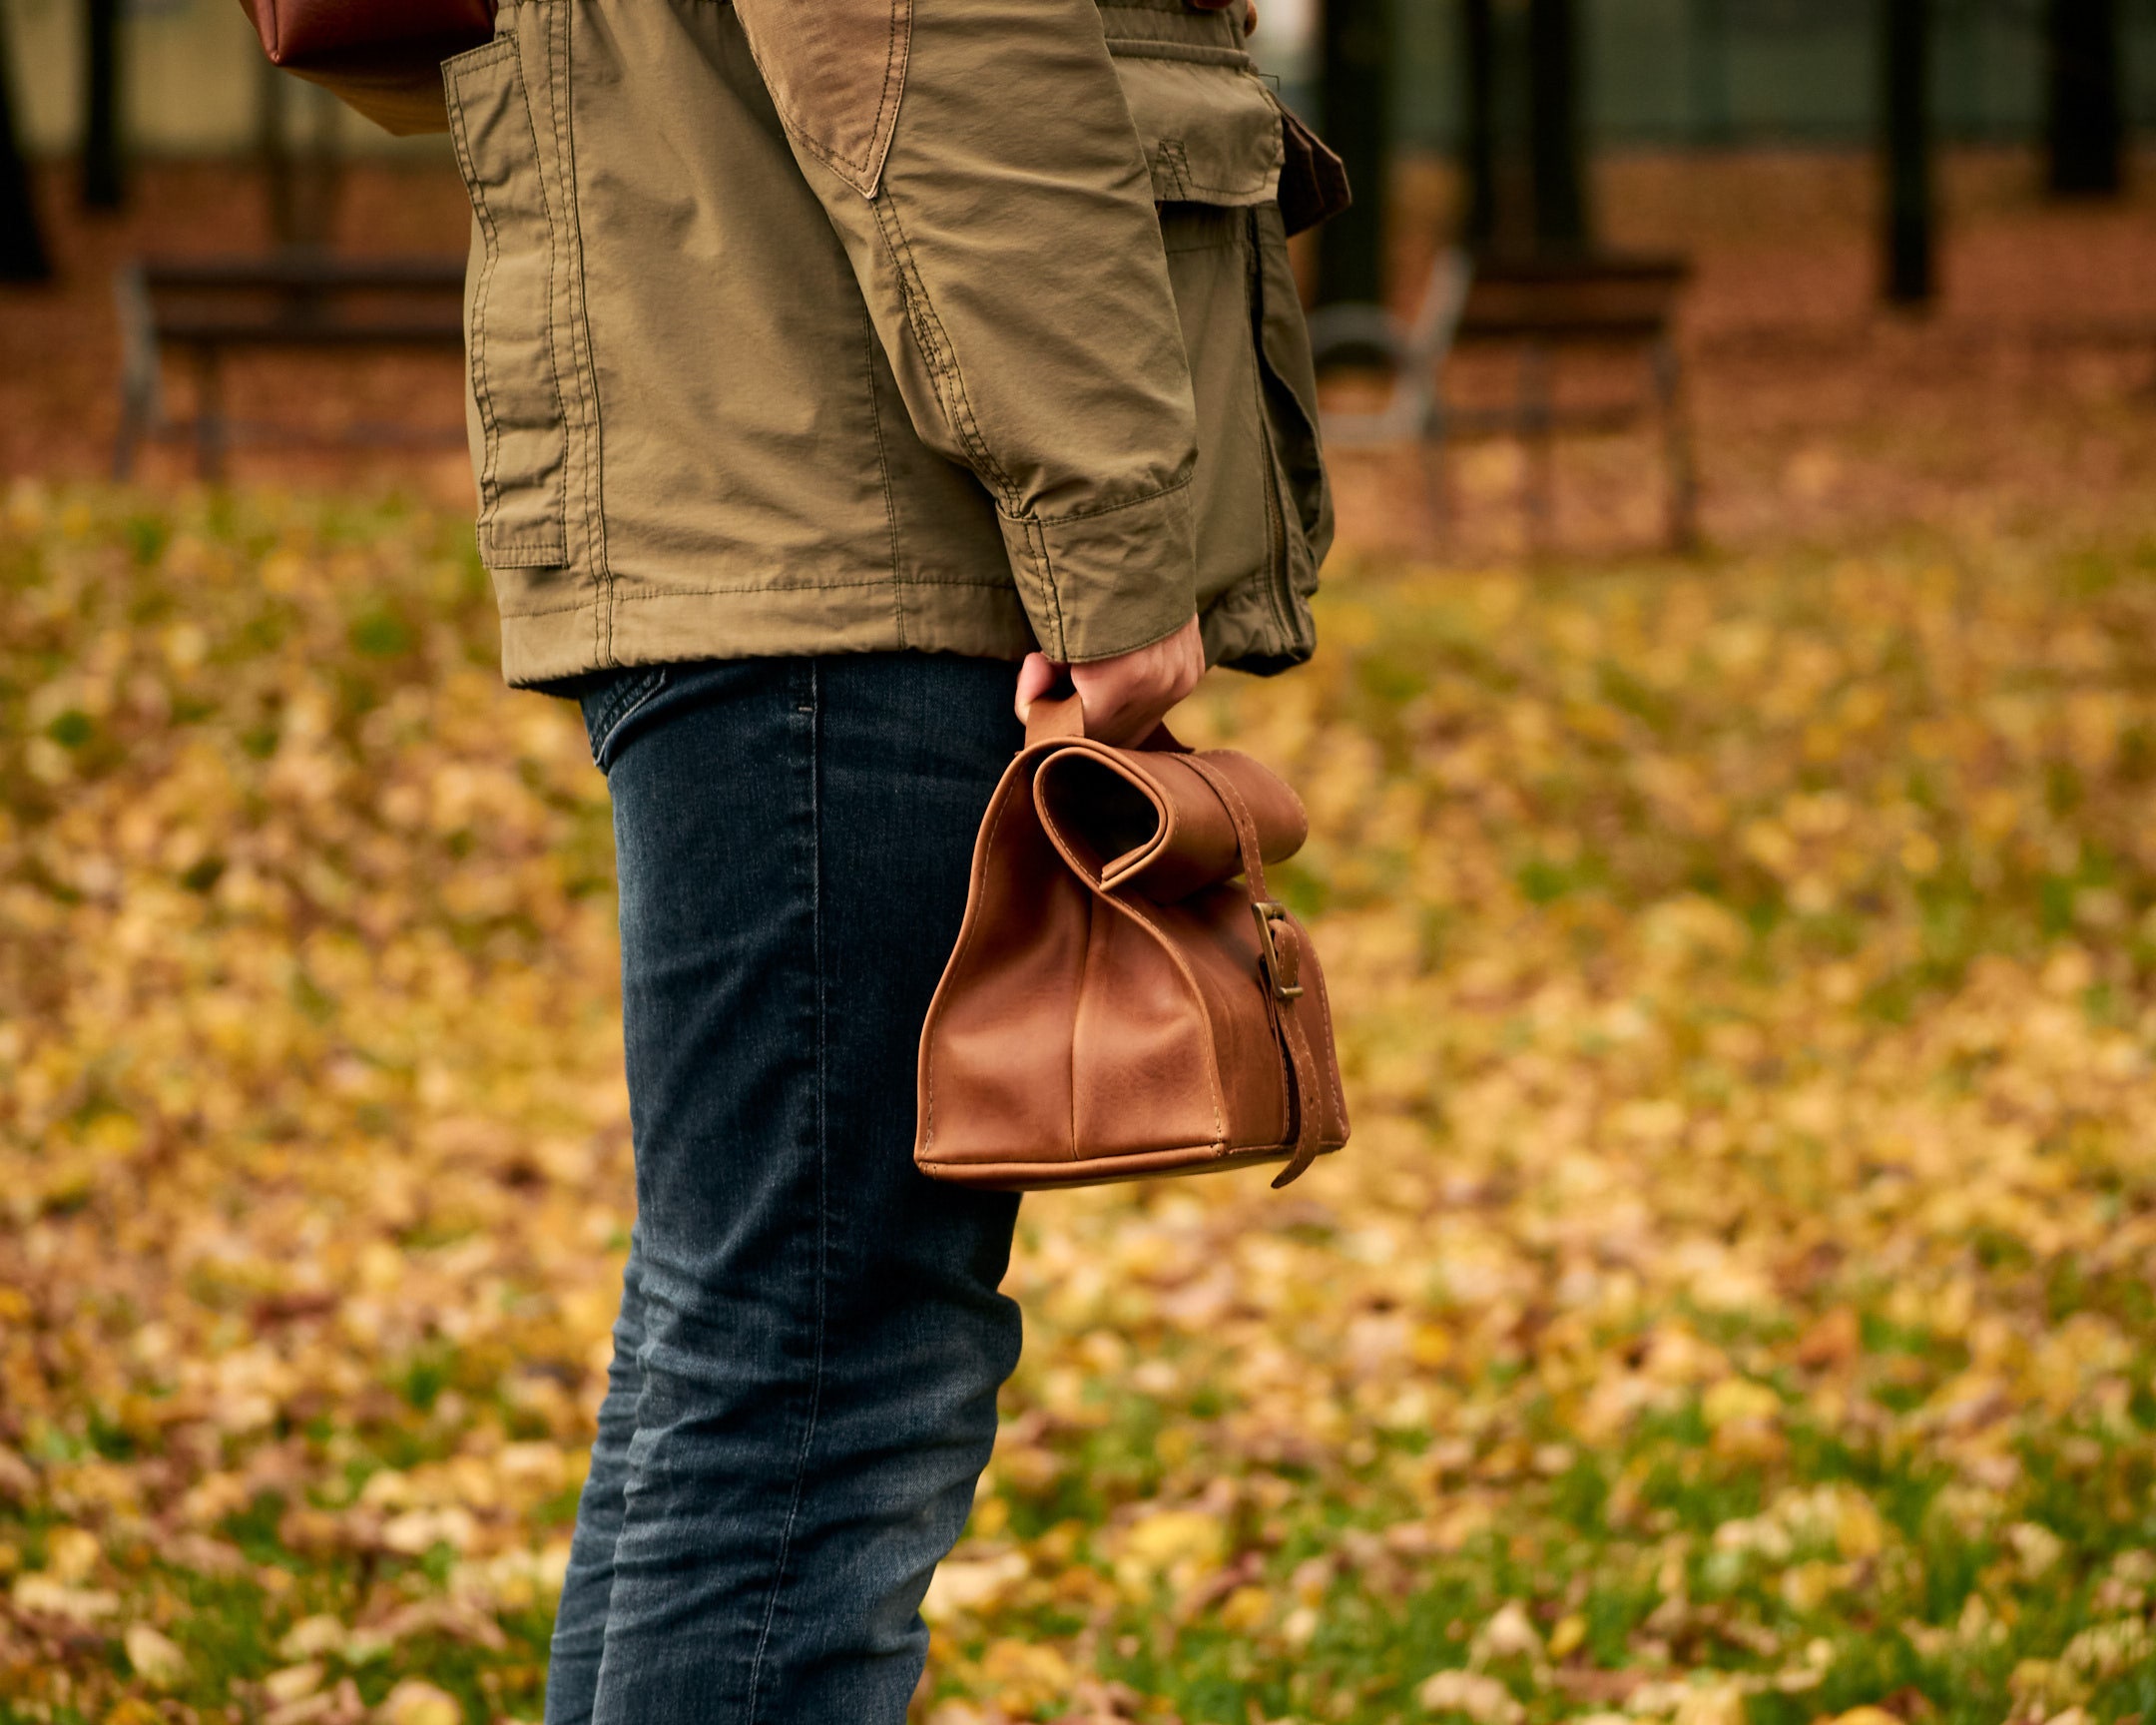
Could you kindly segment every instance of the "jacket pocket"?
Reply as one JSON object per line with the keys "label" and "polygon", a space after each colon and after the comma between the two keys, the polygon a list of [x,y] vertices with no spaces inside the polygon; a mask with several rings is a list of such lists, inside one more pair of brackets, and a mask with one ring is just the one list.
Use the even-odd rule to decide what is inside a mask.
{"label": "jacket pocket", "polygon": [[[1285,152],[1283,114],[1242,53],[1210,41],[1157,36],[1134,40],[1111,34],[1109,45],[1148,161],[1196,401],[1200,443],[1192,490],[1197,523],[1199,601],[1209,659],[1265,674],[1304,662],[1316,647],[1310,600],[1332,531],[1332,505],[1319,441],[1313,366],[1278,200]],[[1167,18],[1148,14],[1156,31]]]}
{"label": "jacket pocket", "polygon": [[542,174],[537,135],[513,34],[444,62],[443,73],[453,145],[474,216],[478,256],[466,287],[466,339],[475,461],[480,492],[479,537],[483,560],[492,567],[559,567],[566,562],[565,482],[567,435],[555,329],[555,276],[565,214],[553,209]]}

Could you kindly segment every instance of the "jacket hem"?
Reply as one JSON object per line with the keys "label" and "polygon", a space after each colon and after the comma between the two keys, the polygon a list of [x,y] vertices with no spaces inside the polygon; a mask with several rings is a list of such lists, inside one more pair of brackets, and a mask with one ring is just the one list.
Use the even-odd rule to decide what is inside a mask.
{"label": "jacket hem", "polygon": [[[532,688],[596,670],[694,661],[911,650],[1015,661],[1034,649],[1033,634],[1016,594],[1007,587],[881,581],[846,587],[758,588],[716,592],[622,592],[556,611],[507,615],[502,620],[502,673],[511,687]],[[603,663],[595,647],[604,610],[612,644],[611,659]]]}

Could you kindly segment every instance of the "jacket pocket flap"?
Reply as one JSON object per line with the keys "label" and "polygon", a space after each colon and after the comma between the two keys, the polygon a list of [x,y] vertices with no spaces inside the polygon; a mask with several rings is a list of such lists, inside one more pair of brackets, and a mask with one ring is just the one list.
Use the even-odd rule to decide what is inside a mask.
{"label": "jacket pocket flap", "polygon": [[1128,104],[1146,154],[1157,202],[1193,202],[1224,206],[1252,206],[1272,201],[1277,196],[1284,156],[1281,116],[1264,84],[1245,67],[1187,55],[1204,53],[1167,44],[1112,41],[1110,45]]}

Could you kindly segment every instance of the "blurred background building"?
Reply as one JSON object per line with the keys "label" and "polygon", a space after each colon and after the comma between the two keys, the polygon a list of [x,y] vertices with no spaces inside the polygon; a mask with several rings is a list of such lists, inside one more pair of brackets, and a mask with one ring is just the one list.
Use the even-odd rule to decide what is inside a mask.
{"label": "blurred background building", "polygon": [[[1523,501],[1532,539],[1555,519],[1549,438],[1567,435],[1568,537],[1596,517],[1592,475],[1600,434],[1645,428],[1660,438],[1669,541],[1689,544],[1697,492],[1708,536],[1739,526],[1741,425],[1762,429],[1751,496],[1773,495],[1775,520],[1848,510],[1850,484],[1819,482],[1830,386],[1863,392],[1875,408],[1928,400],[1885,368],[1917,365],[1958,399],[1989,389],[1983,412],[1936,407],[1939,430],[2045,412],[2077,365],[2099,367],[2125,402],[2156,392],[2147,182],[2134,153],[2156,118],[2156,0],[1259,0],[1258,65],[1348,160],[1357,203],[1298,256],[1336,374],[1329,405],[1375,377],[1397,385],[1372,441],[1433,455],[1424,474],[1377,461],[1370,514],[1392,526],[1419,518],[1407,499],[1440,489],[1435,444],[1511,443],[1513,453],[1462,467],[1465,484]],[[108,468],[132,415],[174,432],[194,422],[156,397],[164,370],[199,407],[218,393],[216,362],[187,367],[146,300],[115,321],[113,281],[167,264],[287,272],[266,289],[260,335],[315,331],[357,258],[418,260],[452,283],[469,220],[443,138],[393,139],[266,64],[235,0],[0,0],[0,279],[58,282],[4,302],[0,453],[9,467]],[[429,437],[453,444],[455,400],[439,356],[314,366],[323,387],[294,392],[281,362],[238,366],[239,390],[279,409],[303,399],[324,447],[433,413]],[[1608,481],[1614,541],[1645,538],[1637,440]],[[1712,470],[1696,486],[1687,445],[1696,416]],[[444,304],[434,344],[454,348],[454,302]],[[1336,448],[1354,442],[1352,397]]]}
{"label": "blurred background building", "polygon": [[[1875,117],[1881,0],[1579,0],[1583,117],[1593,143],[1606,146],[1854,145],[1870,140]],[[132,147],[151,156],[246,150],[256,134],[257,53],[250,27],[234,0],[124,0],[120,5],[126,134]],[[2046,112],[2048,0],[1937,0],[1930,6],[1936,131],[1948,142],[2001,142],[2033,137]],[[1394,87],[1393,126],[1399,149],[1443,156],[1458,147],[1464,121],[1461,7],[1452,0],[1358,0],[1345,10],[1381,15]],[[87,0],[0,0],[13,52],[21,137],[34,154],[71,152],[83,136]],[[1256,47],[1261,62],[1300,110],[1319,110],[1320,0],[1264,0]],[[2125,115],[2136,128],[2156,122],[2156,0],[2112,0]],[[426,151],[354,123],[350,143],[368,152]]]}

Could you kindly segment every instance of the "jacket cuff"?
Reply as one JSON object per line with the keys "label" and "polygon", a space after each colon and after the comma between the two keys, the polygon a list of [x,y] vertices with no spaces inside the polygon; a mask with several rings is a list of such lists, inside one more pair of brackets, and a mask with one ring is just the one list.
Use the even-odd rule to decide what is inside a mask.
{"label": "jacket cuff", "polygon": [[1191,486],[1186,480],[1169,489],[1126,504],[1051,520],[998,515],[1018,591],[1043,654],[1056,663],[1082,663],[1118,656],[1161,640],[1186,624],[1196,611],[1196,564]]}

